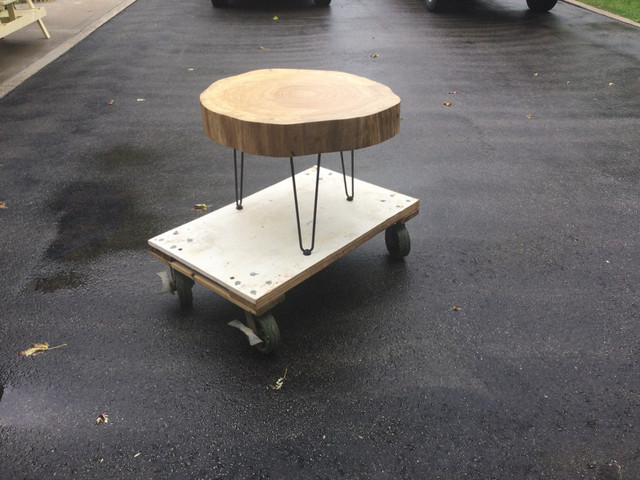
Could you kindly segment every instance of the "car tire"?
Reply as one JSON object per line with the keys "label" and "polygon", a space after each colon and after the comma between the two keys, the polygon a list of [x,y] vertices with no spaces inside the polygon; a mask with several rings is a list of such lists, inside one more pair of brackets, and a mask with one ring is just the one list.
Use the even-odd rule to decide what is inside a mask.
{"label": "car tire", "polygon": [[440,11],[445,0],[425,0],[425,6],[428,11],[432,12],[436,12]]}
{"label": "car tire", "polygon": [[552,9],[556,4],[558,0],[526,0],[529,9],[535,12],[546,12]]}

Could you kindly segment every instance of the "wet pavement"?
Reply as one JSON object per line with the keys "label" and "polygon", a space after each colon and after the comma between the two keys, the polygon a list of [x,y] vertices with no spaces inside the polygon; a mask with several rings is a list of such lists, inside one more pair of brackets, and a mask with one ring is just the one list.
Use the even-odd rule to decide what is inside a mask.
{"label": "wet pavement", "polygon": [[[0,39],[0,98],[31,76],[66,52],[136,0],[48,0],[34,3],[36,8],[44,8],[46,12],[43,22],[51,38],[46,38],[38,24],[34,22],[19,30]],[[26,3],[18,8],[27,8]]]}
{"label": "wet pavement", "polygon": [[[241,478],[640,479],[639,269],[640,29],[561,2],[547,15],[530,14],[521,0],[460,1],[438,16],[426,12],[422,1],[335,1],[326,9],[305,1],[236,1],[227,9],[212,9],[210,2],[139,0],[0,99],[0,217],[0,267],[5,281],[0,298],[0,473],[11,479],[59,478],[88,479]],[[240,333],[225,325],[243,311],[201,286],[194,287],[194,308],[180,310],[176,297],[158,293],[163,265],[147,252],[146,240],[203,214],[192,209],[199,202],[217,208],[233,202],[232,152],[211,142],[203,132],[198,96],[213,80],[268,66],[343,70],[384,83],[402,98],[401,134],[385,143],[356,152],[357,177],[421,199],[421,214],[408,223],[412,253],[402,262],[389,261],[382,237],[373,239],[292,290],[274,311],[284,343],[269,357],[251,349]],[[288,161],[248,156],[245,173],[247,195],[288,177]],[[19,356],[32,342],[66,346],[31,357]],[[327,156],[326,166],[339,169],[339,159]],[[102,412],[110,421],[95,425]],[[287,373],[280,390],[272,388]]]}

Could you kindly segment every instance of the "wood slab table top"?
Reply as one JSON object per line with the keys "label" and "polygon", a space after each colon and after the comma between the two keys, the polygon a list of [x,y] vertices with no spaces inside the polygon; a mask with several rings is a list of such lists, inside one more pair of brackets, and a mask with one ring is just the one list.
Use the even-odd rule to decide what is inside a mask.
{"label": "wood slab table top", "polygon": [[363,77],[335,71],[288,69],[262,69],[216,81],[200,95],[200,99],[205,133],[215,142],[251,154],[275,157],[292,157],[311,154],[356,150],[383,142],[398,133],[400,120],[400,98],[386,86]]}

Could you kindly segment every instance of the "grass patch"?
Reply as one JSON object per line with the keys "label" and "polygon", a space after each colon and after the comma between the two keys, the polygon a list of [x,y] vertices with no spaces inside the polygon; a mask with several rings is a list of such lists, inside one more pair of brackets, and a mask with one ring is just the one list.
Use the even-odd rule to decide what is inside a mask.
{"label": "grass patch", "polygon": [[583,3],[621,16],[640,23],[640,0],[577,0]]}

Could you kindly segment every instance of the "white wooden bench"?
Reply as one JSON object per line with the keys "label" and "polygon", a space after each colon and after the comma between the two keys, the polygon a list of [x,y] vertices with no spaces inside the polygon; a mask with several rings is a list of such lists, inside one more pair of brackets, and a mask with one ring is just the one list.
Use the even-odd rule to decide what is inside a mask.
{"label": "white wooden bench", "polygon": [[46,28],[42,19],[46,14],[46,9],[43,7],[35,7],[32,0],[26,0],[27,8],[16,8],[17,0],[0,0],[0,39],[32,23],[37,21],[43,33],[47,39],[51,37]]}

